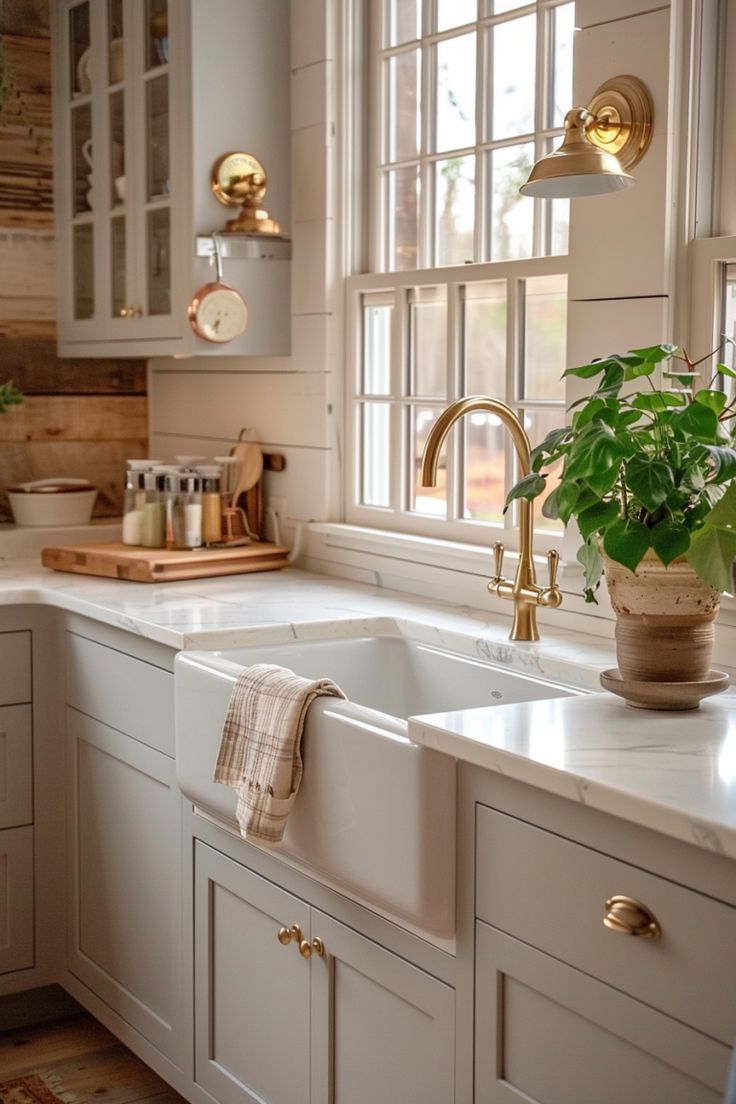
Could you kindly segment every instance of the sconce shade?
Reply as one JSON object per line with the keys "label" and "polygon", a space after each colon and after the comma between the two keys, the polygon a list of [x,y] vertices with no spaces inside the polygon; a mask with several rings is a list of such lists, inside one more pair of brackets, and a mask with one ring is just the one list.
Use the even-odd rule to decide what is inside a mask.
{"label": "sconce shade", "polygon": [[543,198],[570,198],[605,194],[630,188],[635,181],[628,171],[641,159],[651,140],[653,117],[652,101],[647,88],[637,77],[621,76],[605,82],[595,93],[588,108],[574,108],[565,116],[565,135],[560,147],[536,162],[527,181],[520,189],[522,195]]}

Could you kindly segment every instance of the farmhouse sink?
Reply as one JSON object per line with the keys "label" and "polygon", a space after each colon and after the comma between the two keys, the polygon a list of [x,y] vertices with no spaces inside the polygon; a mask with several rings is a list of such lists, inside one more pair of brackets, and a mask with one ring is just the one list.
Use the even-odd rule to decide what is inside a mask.
{"label": "farmhouse sink", "polygon": [[428,933],[450,938],[454,931],[455,897],[455,760],[407,739],[409,715],[561,697],[577,691],[395,635],[316,640],[206,652],[181,652],[175,663],[177,774],[182,791],[198,808],[235,827],[236,791],[211,781],[230,692],[241,669],[255,663],[279,664],[309,678],[330,677],[342,688],[348,699],[321,698],[310,707],[303,736],[304,776],[278,854],[351,897]]}

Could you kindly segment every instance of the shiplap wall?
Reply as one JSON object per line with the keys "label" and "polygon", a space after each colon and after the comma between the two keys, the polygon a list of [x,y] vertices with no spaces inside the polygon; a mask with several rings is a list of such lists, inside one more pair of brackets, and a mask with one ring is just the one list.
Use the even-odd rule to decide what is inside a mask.
{"label": "shiplap wall", "polygon": [[266,473],[265,496],[285,504],[287,540],[296,521],[335,519],[340,502],[338,425],[342,386],[340,373],[338,317],[333,256],[335,251],[334,124],[332,112],[334,69],[331,0],[291,0],[291,151],[292,163],[291,212],[272,210],[291,232],[293,243],[292,278],[292,355],[286,358],[153,359],[149,364],[149,393],[152,455],[165,461],[176,455],[225,454],[242,429],[270,450],[282,452],[288,461],[284,473]]}

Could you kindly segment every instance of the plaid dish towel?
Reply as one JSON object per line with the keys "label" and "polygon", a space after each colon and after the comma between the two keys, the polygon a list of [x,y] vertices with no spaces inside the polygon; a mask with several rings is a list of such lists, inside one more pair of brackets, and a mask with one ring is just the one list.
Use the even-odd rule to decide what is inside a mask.
{"label": "plaid dish towel", "polygon": [[327,695],[345,699],[343,691],[329,679],[311,680],[298,676],[287,668],[262,663],[243,669],[234,686],[225,720],[213,780],[233,787],[238,792],[237,817],[243,837],[273,843],[281,842],[288,813],[299,789],[303,768],[300,746],[307,709],[317,696]]}

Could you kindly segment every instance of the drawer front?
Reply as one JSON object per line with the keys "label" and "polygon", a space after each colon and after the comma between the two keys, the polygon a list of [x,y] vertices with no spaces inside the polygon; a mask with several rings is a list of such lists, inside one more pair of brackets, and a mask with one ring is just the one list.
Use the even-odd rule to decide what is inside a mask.
{"label": "drawer front", "polygon": [[32,791],[32,714],[30,705],[0,706],[0,829],[31,823],[33,818]]}
{"label": "drawer front", "polygon": [[731,1049],[612,988],[478,921],[476,925],[476,1101],[483,1104],[551,1104],[621,1104],[626,1101],[656,1104],[721,1104]]}
{"label": "drawer front", "polygon": [[31,632],[26,630],[0,633],[0,706],[30,702],[32,698],[31,665]]}
{"label": "drawer front", "polygon": [[34,905],[33,882],[34,872],[33,827],[22,827],[0,831],[0,974],[33,967],[34,961],[34,924],[33,909]]}
{"label": "drawer front", "polygon": [[[722,979],[736,977],[736,910],[730,906],[501,813],[477,805],[476,914],[490,924],[730,1045],[736,1035],[736,1005],[731,988]],[[662,929],[662,939],[645,938],[612,930],[603,924],[606,900],[615,895],[629,895],[652,911]]]}
{"label": "drawer front", "polygon": [[172,673],[74,633],[67,633],[66,698],[68,704],[100,722],[127,734],[170,757],[174,757],[174,690]]}

